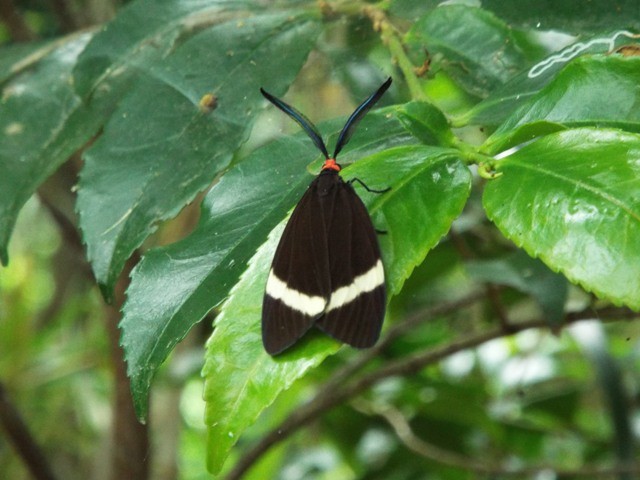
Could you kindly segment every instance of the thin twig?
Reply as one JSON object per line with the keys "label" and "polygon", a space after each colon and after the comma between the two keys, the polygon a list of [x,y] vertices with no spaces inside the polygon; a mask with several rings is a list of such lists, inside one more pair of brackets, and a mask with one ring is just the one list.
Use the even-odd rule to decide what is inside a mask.
{"label": "thin twig", "polygon": [[55,480],[56,478],[48,462],[44,453],[32,435],[26,423],[22,418],[18,410],[11,401],[2,383],[0,381],[0,426],[4,428],[10,441],[13,445],[27,468],[36,480]]}

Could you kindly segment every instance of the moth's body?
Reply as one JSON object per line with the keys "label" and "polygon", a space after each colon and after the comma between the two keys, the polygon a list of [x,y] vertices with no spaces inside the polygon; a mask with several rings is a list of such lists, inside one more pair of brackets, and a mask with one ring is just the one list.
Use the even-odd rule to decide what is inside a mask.
{"label": "moth's body", "polygon": [[[263,304],[263,318],[272,319],[263,323],[263,338],[267,352],[279,353],[300,338],[314,325],[328,334],[355,347],[361,348],[371,346],[377,341],[384,316],[386,297],[384,285],[384,273],[375,231],[368,216],[367,210],[350,183],[344,182],[336,170],[325,169],[312,182],[292,214],[274,257],[282,260],[273,264],[268,279]],[[311,219],[300,213],[310,211],[319,218]],[[308,275],[294,275],[293,272],[306,271]],[[295,239],[295,243],[286,240]]]}
{"label": "moth's body", "polygon": [[391,84],[391,77],[353,112],[340,133],[334,153],[331,158],[316,127],[301,113],[286,103],[261,89],[262,94],[272,103],[300,124],[326,159],[319,175],[313,180],[291,215],[276,251],[265,289],[262,314],[262,334],[264,347],[269,354],[276,355],[292,345],[314,326],[340,341],[359,348],[371,347],[378,340],[385,312],[386,293],[383,267],[375,230],[364,205],[349,182],[345,182],[339,175],[341,168],[334,159],[349,140],[357,124],[380,98]]}

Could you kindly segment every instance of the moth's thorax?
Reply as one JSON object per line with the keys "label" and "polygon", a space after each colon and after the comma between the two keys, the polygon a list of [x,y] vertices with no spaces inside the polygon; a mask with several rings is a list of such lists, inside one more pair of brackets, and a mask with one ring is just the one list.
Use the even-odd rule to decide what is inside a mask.
{"label": "moth's thorax", "polygon": [[336,170],[327,169],[323,169],[317,178],[316,186],[318,195],[323,196],[329,195],[332,191],[342,180],[340,176]]}

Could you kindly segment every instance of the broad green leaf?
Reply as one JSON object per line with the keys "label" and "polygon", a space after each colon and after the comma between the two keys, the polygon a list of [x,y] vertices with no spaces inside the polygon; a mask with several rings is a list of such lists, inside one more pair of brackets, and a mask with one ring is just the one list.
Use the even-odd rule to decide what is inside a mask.
{"label": "broad green leaf", "polygon": [[504,83],[526,66],[530,58],[534,58],[538,51],[520,35],[488,11],[482,9],[460,5],[445,5],[436,8],[415,23],[406,35],[406,42],[416,52],[422,52],[425,48],[431,55],[440,54],[444,57],[439,64],[458,82],[468,91],[476,95],[485,96],[496,87]]}
{"label": "broad green leaf", "polygon": [[617,48],[633,40],[630,32],[619,30],[614,32],[579,40],[548,56],[526,70],[520,73],[504,85],[497,88],[486,98],[466,113],[456,118],[456,124],[467,124],[498,125],[507,119],[519,107],[527,102],[538,93],[541,89],[555,78],[558,73],[570,62],[579,56],[600,53],[612,53]]}
{"label": "broad green leaf", "polygon": [[549,132],[553,129],[558,130],[568,127],[584,126],[615,127],[638,132],[640,129],[640,57],[605,56],[586,56],[575,60],[565,67],[551,83],[544,88],[511,116],[485,143],[483,147],[492,154]]}
{"label": "broad green leaf", "polygon": [[[240,20],[236,18],[224,19],[182,41],[158,65],[147,65],[148,75],[140,75],[131,90],[123,97],[100,139],[85,153],[85,164],[79,184],[78,211],[89,258],[97,280],[108,298],[126,260],[154,229],[157,221],[172,217],[228,165],[234,153],[246,139],[258,106],[264,103],[258,89],[265,84],[279,94],[293,81],[312,47],[319,30],[316,22],[287,13],[257,15]],[[201,111],[197,102],[207,93],[216,94],[218,107],[209,112]],[[277,63],[272,60],[272,53],[286,50]]]}
{"label": "broad green leaf", "polygon": [[562,272],[567,278],[615,304],[624,304],[635,309],[640,309],[640,257],[637,252],[640,245],[640,136],[615,130],[585,128],[554,133],[529,144],[498,163],[498,170],[502,175],[487,183],[483,200],[488,215],[503,233],[533,256],[538,257],[553,270]]}
{"label": "broad green leaf", "polygon": [[387,288],[391,295],[397,294],[415,267],[423,261],[427,254],[449,230],[453,220],[459,216],[469,195],[471,183],[471,175],[468,169],[457,157],[457,151],[434,147],[398,147],[357,162],[344,172],[344,178],[366,178],[368,185],[381,186],[390,185],[392,190],[382,195],[360,193],[364,200],[368,200],[368,209],[375,227],[388,232],[379,237],[386,273]]}
{"label": "broad green leaf", "polygon": [[[82,54],[74,71],[75,87],[80,96],[86,97],[107,86],[111,93],[113,102],[118,102],[122,94],[122,87],[127,85],[129,79],[150,70],[153,66],[163,62],[164,58],[198,31],[228,22],[235,22],[240,27],[244,18],[252,11],[256,10],[257,2],[238,0],[234,1],[222,0],[201,1],[195,0],[142,0],[131,3],[119,11],[117,17],[102,28]],[[207,59],[193,58],[193,64]]]}
{"label": "broad green leaf", "polygon": [[45,179],[91,138],[98,129],[103,114],[99,108],[101,97],[97,94],[93,108],[88,108],[73,91],[71,71],[79,54],[91,38],[90,33],[70,38],[51,51],[47,46],[43,57],[35,63],[35,67],[25,71],[14,63],[8,68],[23,72],[16,75],[3,86],[0,114],[0,130],[2,137],[0,148],[0,259],[5,266],[8,261],[8,242],[20,209]]}
{"label": "broad green leaf", "polygon": [[208,431],[208,454],[207,459],[208,469],[214,474],[219,472],[232,447],[246,428],[254,423],[261,411],[272,403],[280,392],[287,389],[310,369],[318,365],[326,356],[336,352],[340,346],[336,341],[326,336],[318,335],[304,339],[299,346],[274,359],[265,352],[262,345],[260,330],[260,314],[265,282],[271,260],[284,226],[284,222],[270,234],[270,238],[257,252],[216,319],[214,333],[208,343],[203,375],[205,379],[204,399],[206,403],[205,420]]}
{"label": "broad green leaf", "polygon": [[516,2],[509,0],[482,0],[483,7],[494,12],[512,24],[543,30],[557,30],[577,33],[582,31],[589,32],[619,27],[640,29],[640,17],[638,13],[638,4],[636,0],[590,0],[586,2],[522,0]]}
{"label": "broad green leaf", "polygon": [[[203,202],[200,223],[189,237],[179,243],[149,251],[133,272],[121,323],[122,337],[136,411],[140,418],[145,418],[148,390],[154,373],[174,347],[199,320],[213,307],[220,304],[246,268],[246,264],[271,231],[298,200],[313,178],[305,168],[317,153],[307,135],[299,134],[295,140],[284,138],[257,150],[246,159],[229,170],[210,191]],[[341,163],[391,146],[417,141],[406,133],[397,119],[378,112],[372,112],[365,118],[341,157]],[[332,130],[337,133],[342,126],[343,118],[328,125],[321,125],[321,131]]]}
{"label": "broad green leaf", "polygon": [[[339,344],[323,335],[308,335],[303,341],[275,359],[266,354],[261,344],[260,317],[265,280],[284,221],[252,260],[249,268],[232,292],[216,320],[214,333],[208,342],[205,368],[203,372],[206,381],[205,392],[209,446],[209,468],[214,474],[218,471],[240,435],[279,394],[327,356],[337,351]],[[470,174],[466,166],[455,157],[456,151],[439,148],[419,146],[401,146],[361,159],[343,170],[345,178],[359,177],[372,186],[391,185],[392,191],[379,195],[361,193],[375,225],[388,231],[380,238],[390,294],[397,292],[414,267],[423,260],[426,254],[448,230],[453,220],[462,210],[470,188]]]}
{"label": "broad green leaf", "polygon": [[402,106],[398,112],[398,117],[409,131],[425,144],[432,145],[453,146],[455,143],[455,138],[450,128],[448,121],[442,112],[436,107],[431,104],[423,102],[411,102]]}
{"label": "broad green leaf", "polygon": [[527,255],[521,251],[519,251],[504,257],[492,260],[483,260],[468,262],[466,266],[469,273],[475,280],[513,287],[520,291],[531,295],[540,306],[550,327],[559,327],[564,314],[564,305],[567,297],[568,287],[566,279],[562,276],[549,270],[542,262]]}

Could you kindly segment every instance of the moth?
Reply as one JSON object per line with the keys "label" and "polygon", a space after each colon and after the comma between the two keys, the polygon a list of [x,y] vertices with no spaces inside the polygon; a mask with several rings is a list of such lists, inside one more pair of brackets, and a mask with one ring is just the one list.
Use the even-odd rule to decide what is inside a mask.
{"label": "moth", "polygon": [[372,347],[379,338],[386,307],[385,277],[376,232],[365,206],[353,188],[353,183],[358,182],[369,191],[380,193],[387,191],[371,190],[359,179],[344,181],[339,174],[341,167],[336,161],[337,156],[350,139],[357,125],[391,85],[392,79],[388,78],[377,90],[355,109],[341,130],[333,155],[329,156],[327,148],[316,126],[296,109],[262,89],[260,91],[268,100],[298,123],[326,158],[318,176],[313,180],[293,211],[276,250],[266,284],[262,312],[262,339],[265,350],[271,355],[277,355],[298,341],[306,332],[315,327],[336,339],[357,348]]}

